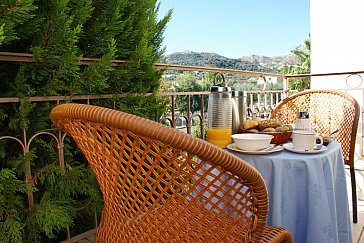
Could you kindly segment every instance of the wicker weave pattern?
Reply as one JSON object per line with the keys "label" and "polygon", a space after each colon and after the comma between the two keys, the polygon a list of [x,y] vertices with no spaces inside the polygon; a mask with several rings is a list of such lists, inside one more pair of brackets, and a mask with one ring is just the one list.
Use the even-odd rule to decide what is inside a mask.
{"label": "wicker weave pattern", "polygon": [[[97,231],[97,239],[101,242],[208,242],[257,242],[261,239],[265,226],[268,203],[265,185],[259,173],[248,164],[234,156],[206,142],[176,130],[148,120],[128,114],[100,107],[76,104],[65,104],[52,109],[51,118],[54,123],[72,136],[86,157],[97,178],[102,191],[105,205],[100,224]],[[290,235],[286,230],[279,228],[275,230],[264,231],[264,236],[268,239],[282,239],[290,242]]]}
{"label": "wicker weave pattern", "polygon": [[345,162],[347,164],[353,163],[354,153],[355,139],[357,128],[360,109],[356,100],[352,97],[342,92],[329,90],[311,90],[298,93],[285,99],[272,111],[271,118],[277,119],[286,124],[295,122],[296,118],[296,113],[300,111],[308,111],[312,122],[316,125],[316,132],[320,134],[328,134],[339,128],[339,132],[335,138],[341,145]]}

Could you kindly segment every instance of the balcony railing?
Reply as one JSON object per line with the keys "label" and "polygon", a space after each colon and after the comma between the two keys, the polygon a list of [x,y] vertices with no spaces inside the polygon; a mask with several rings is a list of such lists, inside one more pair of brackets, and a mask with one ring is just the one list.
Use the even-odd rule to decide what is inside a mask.
{"label": "balcony railing", "polygon": [[[335,73],[319,74],[283,75],[272,73],[266,73],[249,71],[204,67],[199,67],[179,65],[157,64],[156,68],[171,70],[188,71],[211,72],[217,72],[227,74],[251,75],[258,77],[271,76],[283,79],[283,90],[266,90],[244,91],[241,100],[243,103],[243,117],[269,117],[269,113],[280,101],[296,91],[291,91],[287,89],[290,79],[298,77],[328,76],[333,75],[358,75],[364,72],[364,71]],[[205,101],[210,92],[165,92],[158,95],[170,98],[170,106],[167,116],[161,117],[160,121],[173,127],[181,129],[190,134],[194,134],[193,130],[198,130],[200,137],[204,138],[206,116]],[[47,126],[44,130],[39,131],[34,134],[28,134],[28,130],[24,129],[16,136],[11,136],[7,134],[0,134],[0,140],[9,139],[15,141],[19,144],[19,153],[26,157],[35,138],[42,136],[49,136],[55,141],[57,148],[57,154],[61,170],[65,169],[64,151],[63,150],[66,135],[59,131],[55,133],[49,131]],[[80,102],[89,104],[99,100],[112,100],[114,94],[108,94],[104,95],[94,95],[64,96],[34,97],[29,97],[25,100],[29,102],[49,102],[54,105],[69,101],[76,102]],[[32,62],[32,56],[29,54],[13,53],[0,53],[0,61]],[[25,159],[25,165],[26,171],[25,182],[30,185],[34,185],[34,176],[32,173],[31,163],[29,159]],[[0,104],[22,103],[22,99],[17,97],[7,97],[5,98],[0,98]],[[193,112],[190,110],[192,97],[198,97],[200,110]],[[180,111],[176,102],[177,97],[181,98],[187,105],[186,111]],[[94,59],[83,58],[81,63],[87,65],[98,60]],[[67,241],[72,241],[80,238],[80,236],[73,238],[67,228],[67,236],[65,237]],[[33,193],[29,191],[28,196],[28,202],[30,206],[34,204]],[[361,88],[358,89],[364,97],[364,90]],[[362,152],[362,138],[360,137],[360,148]],[[126,61],[114,61],[117,65]],[[86,233],[81,236],[87,238],[89,235]],[[95,227],[97,227],[97,220],[95,216]],[[95,234],[92,229],[89,234]],[[121,96],[126,94],[118,94]],[[347,89],[352,91],[352,88]]]}

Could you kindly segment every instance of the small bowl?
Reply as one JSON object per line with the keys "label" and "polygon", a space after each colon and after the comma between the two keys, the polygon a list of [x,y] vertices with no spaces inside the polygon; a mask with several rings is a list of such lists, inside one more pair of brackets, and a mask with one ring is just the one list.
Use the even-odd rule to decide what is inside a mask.
{"label": "small bowl", "polygon": [[239,149],[247,151],[256,151],[264,149],[270,146],[270,143],[273,138],[273,136],[268,134],[246,133],[241,133],[243,134],[234,134],[231,136],[234,142],[236,147]]}
{"label": "small bowl", "polygon": [[320,136],[323,138],[323,145],[326,146],[334,140],[334,136],[330,136],[326,134],[324,134]]}

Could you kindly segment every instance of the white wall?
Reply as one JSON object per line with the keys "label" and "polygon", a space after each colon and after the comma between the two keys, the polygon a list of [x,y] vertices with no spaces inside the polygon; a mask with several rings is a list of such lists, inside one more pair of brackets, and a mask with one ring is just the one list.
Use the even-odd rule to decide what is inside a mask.
{"label": "white wall", "polygon": [[[359,71],[364,71],[364,0],[310,0],[310,22],[311,44],[311,74]],[[364,73],[359,76],[353,75],[343,75],[320,77],[311,77],[311,89],[337,89],[344,90],[356,98],[363,110],[364,104],[364,81],[363,83]],[[360,118],[358,130],[358,136],[360,139],[356,147],[356,154],[362,159],[364,159],[364,124]],[[361,193],[357,194],[364,199],[364,188],[360,188]]]}
{"label": "white wall", "polygon": [[[364,0],[310,0],[310,6],[311,51],[311,73],[325,73],[355,71],[364,71]],[[312,78],[311,87],[313,89],[327,88],[330,89],[347,89],[346,80],[348,75],[341,76],[317,77]],[[352,76],[348,80],[353,86],[357,86],[360,80],[358,77]],[[363,83],[360,88],[364,88]]]}

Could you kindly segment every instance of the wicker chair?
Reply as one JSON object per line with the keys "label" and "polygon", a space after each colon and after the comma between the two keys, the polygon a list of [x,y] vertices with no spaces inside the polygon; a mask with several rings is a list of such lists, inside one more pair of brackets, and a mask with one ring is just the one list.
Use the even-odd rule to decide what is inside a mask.
{"label": "wicker chair", "polygon": [[150,120],[118,111],[95,106],[79,104],[63,104],[54,108],[51,113],[53,123],[71,136],[83,152],[99,183],[104,198],[104,207],[99,227],[97,229],[97,242],[292,242],[290,232],[280,227],[265,226],[268,207],[267,192],[264,182],[259,172],[245,162],[225,151],[200,139]]}
{"label": "wicker chair", "polygon": [[357,206],[356,185],[354,165],[354,154],[357,130],[360,111],[360,107],[357,101],[351,96],[343,92],[331,90],[308,90],[293,95],[283,100],[275,107],[271,113],[270,118],[280,120],[283,124],[294,123],[296,118],[296,113],[300,111],[308,111],[310,115],[310,119],[316,126],[316,132],[320,134],[328,134],[339,128],[339,131],[334,139],[341,144],[345,164],[349,166],[350,170],[352,193],[353,217],[353,222],[357,224]]}

